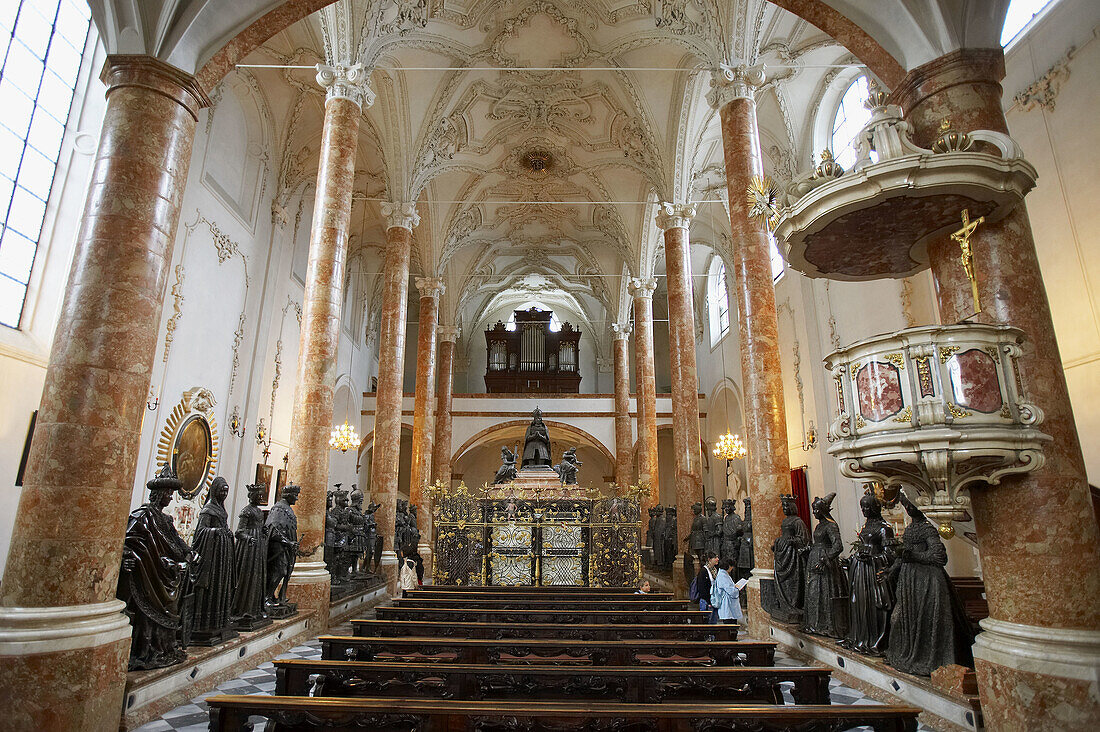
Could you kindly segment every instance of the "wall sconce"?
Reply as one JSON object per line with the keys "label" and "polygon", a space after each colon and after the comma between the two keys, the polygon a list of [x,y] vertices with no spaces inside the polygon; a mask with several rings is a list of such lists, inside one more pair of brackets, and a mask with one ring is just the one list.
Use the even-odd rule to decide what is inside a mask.
{"label": "wall sconce", "polygon": [[258,423],[256,437],[257,444],[262,446],[267,447],[269,443],[267,439],[267,429],[264,422],[264,419],[261,417]]}
{"label": "wall sconce", "polygon": [[246,429],[242,423],[239,414],[239,410],[237,406],[235,406],[229,421],[230,431],[236,436],[243,439],[245,437]]}
{"label": "wall sconce", "polygon": [[146,406],[149,411],[153,411],[157,409],[159,404],[159,397],[155,395],[154,389],[150,385],[149,393]]}
{"label": "wall sconce", "polygon": [[810,420],[809,425],[805,433],[802,448],[805,451],[810,451],[816,448],[817,444],[817,432],[813,420]]}

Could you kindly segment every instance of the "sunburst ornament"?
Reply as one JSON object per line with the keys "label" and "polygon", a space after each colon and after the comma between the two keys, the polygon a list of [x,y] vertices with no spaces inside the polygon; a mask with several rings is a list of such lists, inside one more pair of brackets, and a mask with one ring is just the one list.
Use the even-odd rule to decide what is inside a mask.
{"label": "sunburst ornament", "polygon": [[753,176],[746,190],[748,201],[750,207],[748,214],[750,218],[762,220],[769,231],[773,230],[779,218],[778,203],[779,187],[765,175]]}

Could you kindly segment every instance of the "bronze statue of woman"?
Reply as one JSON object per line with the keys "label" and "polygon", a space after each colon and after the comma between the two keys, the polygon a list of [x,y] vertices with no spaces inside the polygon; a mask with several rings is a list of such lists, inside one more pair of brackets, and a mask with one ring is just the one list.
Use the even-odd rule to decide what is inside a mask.
{"label": "bronze statue of woman", "polygon": [[937,529],[904,494],[900,492],[899,499],[912,520],[902,536],[902,543],[897,552],[897,560],[889,572],[896,588],[896,601],[891,618],[886,660],[890,665],[906,673],[928,676],[937,668],[948,664],[973,665],[971,647],[973,637],[970,626],[945,569],[947,554]]}
{"label": "bronze statue of woman", "polygon": [[240,511],[236,533],[236,554],[235,571],[237,582],[232,604],[232,613],[235,630],[250,631],[269,625],[271,621],[264,612],[264,605],[267,551],[267,535],[264,515],[259,506],[266,498],[267,486],[263,484],[248,485],[249,504]]}
{"label": "bronze statue of woman", "polygon": [[190,642],[195,645],[212,646],[238,635],[233,629],[230,611],[234,586],[235,561],[233,532],[228,525],[228,516],[224,503],[230,489],[226,480],[219,476],[213,480],[208,492],[207,500],[199,514],[191,548],[202,559],[191,583],[191,590],[194,594],[194,608],[192,617]]}
{"label": "bronze statue of woman", "polygon": [[856,546],[850,558],[848,576],[850,589],[849,600],[849,627],[843,645],[855,651],[873,655],[883,655],[888,641],[889,621],[894,604],[894,596],[886,572],[894,560],[895,540],[892,528],[882,519],[880,502],[873,492],[868,492],[859,500],[866,522],[857,535]]}
{"label": "bronze statue of woman", "polygon": [[781,531],[771,547],[774,557],[774,581],[776,605],[771,614],[781,622],[800,622],[804,604],[803,597],[805,577],[805,556],[809,543],[809,533],[805,524],[797,512],[797,505],[792,495],[783,495],[781,499],[783,512],[785,516],[781,524]]}
{"label": "bronze statue of woman", "polygon": [[812,512],[819,521],[813,532],[813,542],[807,555],[803,621],[802,630],[809,633],[837,638],[843,637],[847,628],[847,613],[848,591],[847,580],[840,565],[839,559],[843,549],[843,543],[839,527],[831,515],[831,507],[836,494],[831,493],[823,498],[815,498],[812,504]]}

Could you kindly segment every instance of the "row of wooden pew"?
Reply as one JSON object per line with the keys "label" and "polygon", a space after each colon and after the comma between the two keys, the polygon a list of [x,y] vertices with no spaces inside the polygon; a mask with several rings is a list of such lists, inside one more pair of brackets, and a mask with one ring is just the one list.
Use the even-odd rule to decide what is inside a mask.
{"label": "row of wooden pew", "polygon": [[[706,614],[666,594],[635,595],[630,590],[607,588],[509,588],[425,587],[376,610],[376,618],[353,621],[353,636],[321,635],[322,660],[277,660],[275,695],[208,697],[212,732],[238,732],[249,728],[249,718],[266,718],[268,732],[364,730],[450,732],[691,731],[821,732],[865,727],[884,732],[914,732],[919,708],[881,705],[830,705],[828,669],[774,666],[775,642],[739,639],[737,625],[707,625]],[[782,684],[790,684],[794,704],[784,704]]]}

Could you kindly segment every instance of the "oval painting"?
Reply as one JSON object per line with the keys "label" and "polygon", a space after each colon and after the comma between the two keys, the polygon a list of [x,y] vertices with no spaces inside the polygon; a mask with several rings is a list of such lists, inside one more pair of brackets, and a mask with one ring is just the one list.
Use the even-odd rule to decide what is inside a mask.
{"label": "oval painting", "polygon": [[179,479],[182,483],[181,494],[184,498],[192,498],[198,494],[204,486],[212,451],[212,443],[210,427],[205,418],[200,415],[193,415],[184,422],[177,434],[173,454],[173,466]]}

